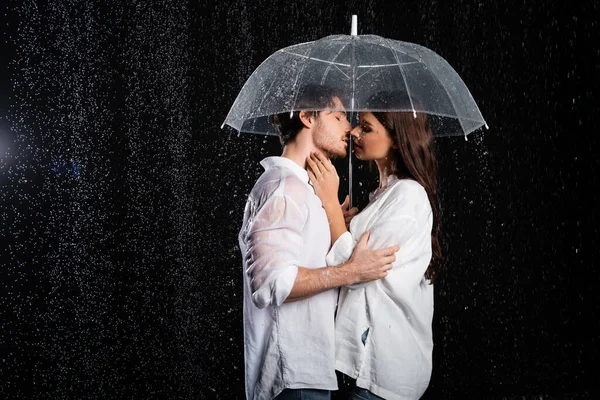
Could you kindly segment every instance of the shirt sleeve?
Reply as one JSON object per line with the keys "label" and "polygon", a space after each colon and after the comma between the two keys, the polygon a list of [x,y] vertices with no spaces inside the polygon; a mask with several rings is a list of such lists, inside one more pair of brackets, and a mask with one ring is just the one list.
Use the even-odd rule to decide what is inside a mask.
{"label": "shirt sleeve", "polygon": [[298,264],[303,246],[303,229],[307,219],[307,210],[296,203],[293,199],[286,195],[272,195],[257,213],[247,232],[246,273],[248,275],[252,292],[252,300],[259,309],[271,305],[280,306],[288,296],[294,284],[298,271]]}
{"label": "shirt sleeve", "polygon": [[344,232],[335,242],[328,253],[326,257],[326,264],[329,266],[336,266],[340,265],[344,263],[351,257],[353,250],[357,243],[358,239],[355,240],[353,236],[350,232]]}

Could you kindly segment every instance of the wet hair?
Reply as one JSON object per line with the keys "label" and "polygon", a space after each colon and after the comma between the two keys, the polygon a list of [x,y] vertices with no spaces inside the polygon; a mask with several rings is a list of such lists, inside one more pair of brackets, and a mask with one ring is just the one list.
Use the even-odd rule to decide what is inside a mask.
{"label": "wet hair", "polygon": [[420,108],[417,101],[413,100],[413,106],[405,93],[384,91],[378,93],[370,98],[367,107],[374,109],[383,107],[407,111],[389,112],[377,111],[372,113],[375,117],[386,129],[394,142],[398,146],[395,167],[395,174],[400,178],[408,178],[416,181],[423,186],[426,191],[433,212],[433,223],[431,236],[432,242],[432,258],[424,276],[432,283],[439,277],[442,261],[442,252],[440,240],[441,208],[438,184],[439,180],[438,169],[433,133],[426,113],[416,112],[416,118],[411,110]]}
{"label": "wet hair", "polygon": [[[318,118],[320,111],[328,107],[335,107],[334,99],[338,96],[335,90],[329,86],[321,85],[305,85],[299,89],[299,93],[296,100],[295,110],[304,110],[314,117]],[[277,114],[271,116],[271,122],[279,136],[282,147],[294,141],[296,137],[304,126],[300,118],[300,111],[294,111],[293,115],[289,112]]]}

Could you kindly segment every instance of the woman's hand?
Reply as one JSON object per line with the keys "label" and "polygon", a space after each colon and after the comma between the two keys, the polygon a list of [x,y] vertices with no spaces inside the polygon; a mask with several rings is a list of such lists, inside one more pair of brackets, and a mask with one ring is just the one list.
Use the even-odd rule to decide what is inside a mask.
{"label": "woman's hand", "polygon": [[349,230],[349,225],[351,221],[356,214],[358,214],[358,208],[356,207],[349,208],[350,201],[349,200],[349,195],[347,195],[344,201],[341,205],[342,210],[346,226],[346,229]]}
{"label": "woman's hand", "polygon": [[[316,194],[321,200],[324,209],[328,217],[331,236],[331,244],[335,243],[340,236],[346,232],[348,228],[345,223],[345,215],[342,205],[339,204],[338,196],[339,182],[339,177],[335,168],[329,159],[318,153],[313,153],[307,159],[307,171]],[[348,216],[353,217],[348,209]]]}
{"label": "woman's hand", "polygon": [[307,159],[307,171],[316,194],[322,201],[324,208],[335,206],[339,206],[338,194],[339,184],[339,177],[335,168],[329,159],[319,153],[312,153]]}

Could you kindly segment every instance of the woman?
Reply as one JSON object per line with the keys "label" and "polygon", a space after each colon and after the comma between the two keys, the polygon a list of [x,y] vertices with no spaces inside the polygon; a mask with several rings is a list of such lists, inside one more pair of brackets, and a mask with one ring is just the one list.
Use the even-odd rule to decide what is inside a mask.
{"label": "woman", "polygon": [[[358,159],[375,161],[379,172],[379,188],[370,194],[370,202],[362,211],[352,218],[353,211],[343,211],[338,202],[339,177],[330,161],[321,155],[313,154],[307,160],[309,176],[329,218],[333,245],[327,257],[328,265],[338,265],[349,258],[354,246],[365,231],[370,231],[369,248],[376,249],[396,244],[401,245],[392,268],[383,279],[364,284],[341,288],[336,319],[336,369],[355,381],[351,399],[419,399],[429,385],[432,367],[432,353],[433,283],[437,277],[441,255],[439,238],[440,214],[437,166],[433,138],[427,117],[424,113],[382,112],[361,112],[359,125],[352,130],[355,154]],[[379,101],[403,103],[399,95],[384,93],[379,95]],[[348,226],[345,220],[345,216],[350,220]]]}

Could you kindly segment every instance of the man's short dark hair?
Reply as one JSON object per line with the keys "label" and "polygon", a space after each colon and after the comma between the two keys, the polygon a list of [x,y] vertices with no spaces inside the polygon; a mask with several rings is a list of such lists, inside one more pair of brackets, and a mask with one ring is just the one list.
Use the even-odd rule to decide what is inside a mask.
{"label": "man's short dark hair", "polygon": [[291,117],[291,112],[285,112],[271,116],[271,122],[278,133],[282,147],[294,141],[298,134],[304,126],[300,118],[300,110],[305,110],[318,118],[320,111],[326,108],[335,106],[334,98],[338,96],[335,91],[331,87],[323,85],[306,85],[301,88],[297,97],[295,109],[296,109]]}

